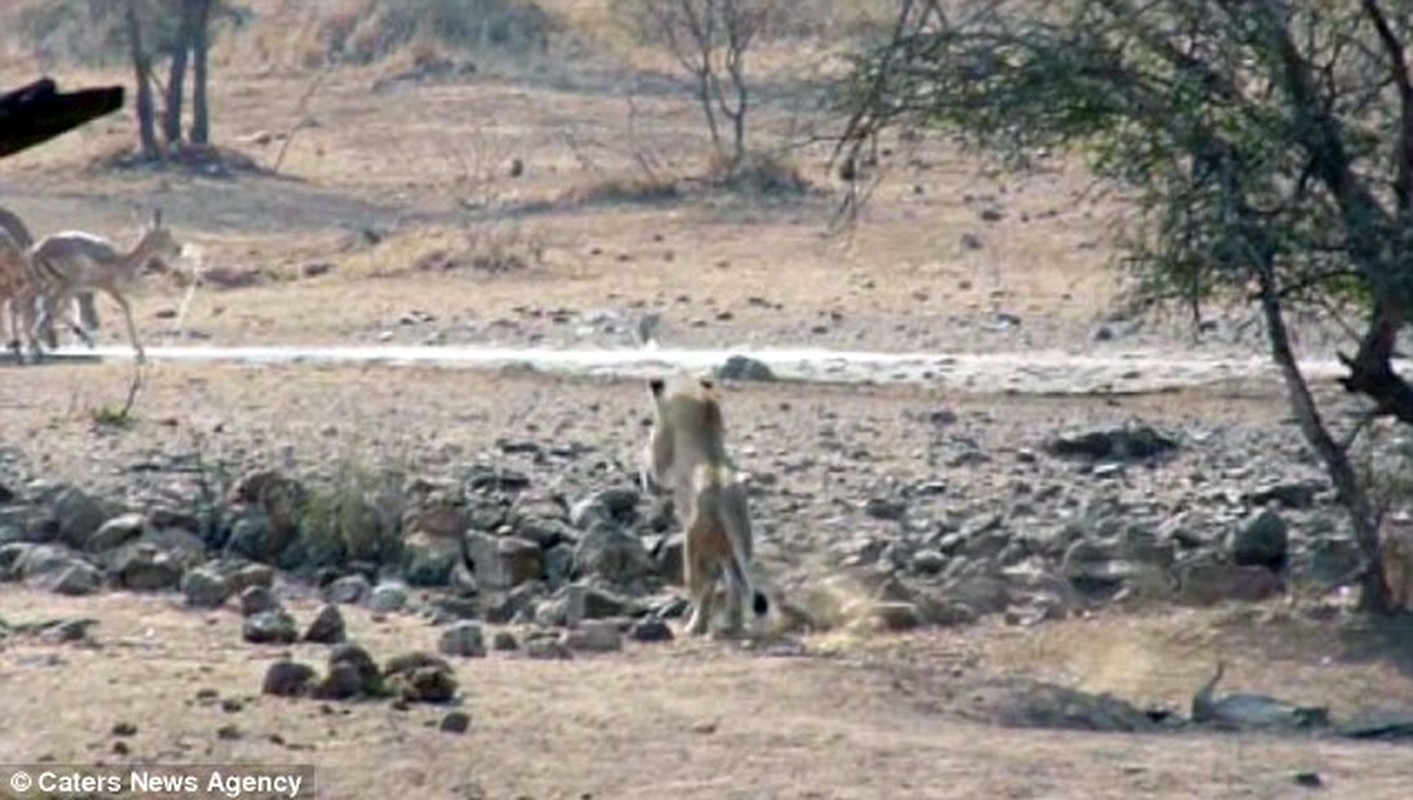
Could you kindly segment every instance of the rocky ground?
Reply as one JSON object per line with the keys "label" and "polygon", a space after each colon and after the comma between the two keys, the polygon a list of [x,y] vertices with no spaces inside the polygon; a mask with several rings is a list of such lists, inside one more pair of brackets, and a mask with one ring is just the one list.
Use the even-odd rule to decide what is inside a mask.
{"label": "rocky ground", "polygon": [[[228,173],[113,168],[110,153],[131,141],[131,120],[120,115],[4,163],[0,198],[40,234],[75,226],[125,239],[138,206],[154,203],[199,253],[197,291],[151,280],[136,298],[138,324],[149,344],[628,346],[639,315],[662,314],[664,342],[683,347],[806,346],[939,354],[929,374],[858,384],[769,380],[748,370],[722,382],[730,445],[750,481],[760,575],[775,608],[758,635],[741,642],[682,637],[681,540],[668,507],[636,490],[632,460],[646,430],[648,403],[641,380],[406,366],[149,364],[130,413],[121,410],[132,368],[127,361],[0,365],[0,763],[312,762],[322,796],[544,797],[1023,797],[1404,796],[1413,666],[1408,619],[1365,620],[1338,584],[1357,561],[1346,521],[1289,415],[1274,373],[1184,372],[1180,359],[1261,354],[1247,311],[1211,315],[1206,325],[1113,313],[1120,285],[1103,235],[1121,206],[1092,196],[1082,173],[1055,163],[1022,180],[998,177],[941,141],[898,152],[857,229],[828,236],[825,227],[843,192],[822,146],[791,151],[806,191],[748,192],[699,181],[702,135],[679,96],[639,97],[630,137],[619,93],[597,73],[386,81],[378,68],[335,70],[314,96],[278,175],[269,174],[309,78],[230,62],[215,88],[217,138],[261,168]],[[1074,362],[1025,363],[1035,353],[1101,357],[1139,351],[1150,359],[1108,380]],[[1395,479],[1409,470],[1398,430],[1373,429],[1372,473]],[[1351,427],[1360,407],[1323,376],[1316,389],[1337,432]],[[770,101],[759,110],[762,136],[781,136],[799,120],[793,105]],[[946,363],[951,354],[1008,356],[1022,365],[1003,372]],[[1329,324],[1303,329],[1303,355],[1330,355]],[[125,342],[120,316],[103,304],[105,346]],[[643,191],[643,162],[681,179]],[[1214,693],[1198,693],[1221,662],[1225,671]]]}

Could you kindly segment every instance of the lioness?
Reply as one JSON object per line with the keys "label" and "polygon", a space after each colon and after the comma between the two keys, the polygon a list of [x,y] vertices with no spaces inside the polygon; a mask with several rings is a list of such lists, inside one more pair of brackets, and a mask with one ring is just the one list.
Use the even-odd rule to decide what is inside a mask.
{"label": "lioness", "polygon": [[711,616],[717,577],[727,578],[729,623],[732,633],[740,631],[747,597],[757,618],[766,614],[770,605],[764,594],[756,590],[751,575],[752,535],[745,490],[725,448],[721,408],[711,380],[701,377],[680,376],[671,382],[657,378],[648,381],[655,412],[651,434],[643,452],[642,480],[647,488],[655,484],[671,491],[674,509],[685,529],[684,580],[693,608],[685,629],[690,635],[706,634]]}
{"label": "lioness", "polygon": [[1413,520],[1396,517],[1385,521],[1381,531],[1381,557],[1384,581],[1388,589],[1390,604],[1394,609],[1413,612]]}

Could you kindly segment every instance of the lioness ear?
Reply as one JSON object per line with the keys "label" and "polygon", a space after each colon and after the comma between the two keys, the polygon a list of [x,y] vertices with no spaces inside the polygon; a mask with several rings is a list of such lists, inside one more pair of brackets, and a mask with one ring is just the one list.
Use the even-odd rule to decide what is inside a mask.
{"label": "lioness ear", "polygon": [[665,388],[665,380],[661,378],[654,378],[649,380],[649,386],[652,396],[656,398],[660,397]]}

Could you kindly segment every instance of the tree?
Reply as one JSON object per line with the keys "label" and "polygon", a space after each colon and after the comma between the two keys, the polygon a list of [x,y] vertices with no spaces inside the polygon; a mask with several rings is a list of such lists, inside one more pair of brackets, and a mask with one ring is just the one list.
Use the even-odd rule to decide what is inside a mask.
{"label": "tree", "polygon": [[1135,278],[1133,298],[1148,306],[1177,301],[1195,307],[1217,298],[1254,301],[1304,437],[1324,466],[1349,516],[1364,559],[1356,575],[1364,608],[1376,613],[1389,610],[1378,543],[1382,512],[1351,461],[1350,448],[1362,427],[1339,439],[1331,432],[1296,360],[1286,317],[1294,310],[1353,311],[1363,318],[1342,385],[1372,402],[1371,414],[1413,425],[1413,388],[1390,366],[1397,332],[1413,315],[1413,82],[1405,56],[1413,5],[1372,0],[1343,3],[1301,0],[1062,0],[1047,4],[988,0],[904,0],[889,41],[861,50],[836,99],[850,119],[840,152],[851,155],[885,129],[942,128],[1022,169],[1027,155],[1044,146],[1082,155],[1099,178],[1132,194],[1136,212],[1120,238],[1125,259]]}
{"label": "tree", "polygon": [[[784,5],[778,0],[632,0],[631,17],[639,35],[647,41],[664,46],[687,74],[707,124],[714,151],[730,168],[740,164],[747,153],[746,126],[750,97],[746,73],[746,54],[758,36]],[[729,126],[729,141],[723,133],[723,126]]]}
{"label": "tree", "polygon": [[137,0],[128,0],[126,11],[126,25],[130,54],[136,81],[135,109],[138,125],[140,152],[144,160],[156,160],[160,155],[155,133],[153,97],[149,78],[150,70],[150,58],[143,46],[142,29],[137,7]]}

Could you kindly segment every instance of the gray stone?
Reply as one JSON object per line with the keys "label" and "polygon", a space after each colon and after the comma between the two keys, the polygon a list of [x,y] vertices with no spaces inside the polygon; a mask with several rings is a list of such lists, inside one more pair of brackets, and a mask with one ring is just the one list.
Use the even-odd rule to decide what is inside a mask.
{"label": "gray stone", "polygon": [[402,572],[410,587],[440,587],[448,584],[454,567],[461,557],[460,549],[455,539],[448,540],[421,533],[413,533],[404,538]]}
{"label": "gray stone", "polygon": [[583,621],[616,617],[635,616],[643,612],[641,607],[630,599],[601,588],[579,583],[566,586],[563,591],[563,597],[565,601],[565,624],[572,627],[580,625]]}
{"label": "gray stone", "polygon": [[182,576],[182,565],[178,559],[149,543],[139,541],[124,546],[113,560],[109,570],[117,586],[134,591],[164,591],[178,586]]}
{"label": "gray stone", "polygon": [[487,654],[482,626],[478,622],[462,621],[451,626],[443,632],[439,640],[438,650],[445,655],[463,657],[483,657]]}
{"label": "gray stone", "polygon": [[637,536],[611,523],[594,523],[576,546],[574,564],[574,574],[578,577],[598,576],[612,583],[623,583],[641,578],[652,571],[652,562],[645,548]]}
{"label": "gray stone", "polygon": [[1178,592],[1179,599],[1188,604],[1207,605],[1228,601],[1256,602],[1274,596],[1282,591],[1282,583],[1279,577],[1265,567],[1208,562],[1198,562],[1181,566],[1177,570]]}
{"label": "gray stone", "polygon": [[327,602],[340,604],[353,605],[362,603],[372,591],[372,587],[368,579],[360,573],[341,577],[331,582],[323,591],[324,598]]}
{"label": "gray stone", "polygon": [[284,611],[275,610],[259,613],[247,618],[243,626],[243,638],[248,642],[254,644],[291,644],[297,641],[298,635],[294,619]]}
{"label": "gray stone", "polygon": [[1289,543],[1288,524],[1280,514],[1271,510],[1263,510],[1242,525],[1233,529],[1230,538],[1229,547],[1232,561],[1239,566],[1262,566],[1277,572],[1284,568],[1288,557]]}
{"label": "gray stone", "polygon": [[309,665],[284,659],[271,663],[267,669],[262,686],[262,693],[275,696],[296,697],[305,694],[316,676],[316,671]]}
{"label": "gray stone", "polygon": [[61,488],[48,503],[58,525],[58,538],[65,544],[75,549],[84,549],[90,539],[110,515],[106,506],[97,499],[76,487],[69,486]]}
{"label": "gray stone", "polygon": [[181,589],[187,605],[198,608],[219,608],[233,595],[232,585],[228,579],[213,569],[201,567],[186,572],[181,578]]}
{"label": "gray stone", "polygon": [[130,512],[112,518],[102,523],[83,545],[88,552],[99,553],[109,551],[141,536],[148,528],[148,521],[146,515],[136,512]]}
{"label": "gray stone", "polygon": [[307,642],[325,644],[337,644],[346,641],[346,624],[337,605],[333,604],[326,604],[320,608],[315,617],[307,628],[302,638]]}
{"label": "gray stone", "polygon": [[622,649],[622,636],[617,623],[611,620],[586,620],[577,627],[564,632],[563,642],[567,648],[574,651],[593,652],[610,652]]}
{"label": "gray stone", "polygon": [[368,606],[372,611],[384,613],[393,613],[401,611],[407,607],[410,596],[409,589],[405,584],[395,581],[386,581],[380,583],[372,589],[368,599]]}
{"label": "gray stone", "polygon": [[635,622],[630,630],[630,636],[634,641],[649,643],[670,641],[675,637],[669,625],[661,619],[653,618],[647,618]]}
{"label": "gray stone", "polygon": [[248,617],[276,610],[280,607],[270,588],[259,585],[251,585],[239,593],[239,604],[242,615]]}
{"label": "gray stone", "polygon": [[467,533],[465,539],[467,556],[472,563],[477,584],[486,589],[508,589],[539,578],[543,570],[540,547],[534,543],[517,537],[497,537],[473,531]]}
{"label": "gray stone", "polygon": [[43,583],[49,590],[57,594],[71,596],[85,596],[97,593],[103,586],[103,575],[95,566],[83,561],[75,560],[58,572],[44,576]]}

